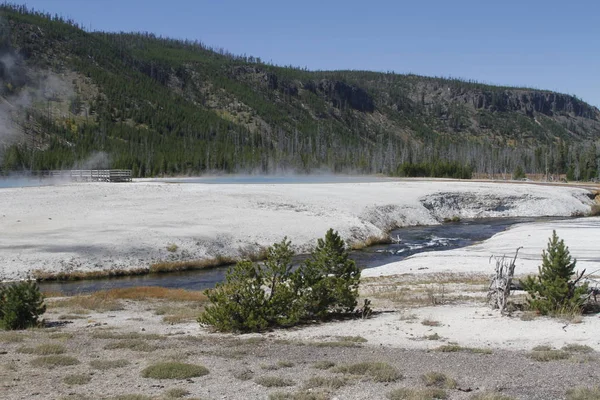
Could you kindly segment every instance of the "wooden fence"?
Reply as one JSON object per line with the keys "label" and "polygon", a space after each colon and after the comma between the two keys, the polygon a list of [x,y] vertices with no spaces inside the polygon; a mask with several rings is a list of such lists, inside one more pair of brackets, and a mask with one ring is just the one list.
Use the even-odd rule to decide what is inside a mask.
{"label": "wooden fence", "polygon": [[132,180],[131,170],[124,170],[113,169],[109,170],[61,170],[37,171],[31,174],[43,178],[47,177],[52,178],[71,179],[72,181],[91,182],[131,182]]}

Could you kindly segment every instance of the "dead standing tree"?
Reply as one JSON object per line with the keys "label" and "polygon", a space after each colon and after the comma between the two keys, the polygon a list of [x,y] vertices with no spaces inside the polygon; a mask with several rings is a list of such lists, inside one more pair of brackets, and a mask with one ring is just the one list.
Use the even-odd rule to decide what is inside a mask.
{"label": "dead standing tree", "polygon": [[493,309],[499,309],[502,315],[506,313],[507,305],[511,290],[512,281],[514,276],[515,264],[519,250],[523,247],[518,247],[512,260],[507,260],[505,255],[500,258],[492,256],[495,260],[495,274],[492,276],[487,296],[489,302]]}

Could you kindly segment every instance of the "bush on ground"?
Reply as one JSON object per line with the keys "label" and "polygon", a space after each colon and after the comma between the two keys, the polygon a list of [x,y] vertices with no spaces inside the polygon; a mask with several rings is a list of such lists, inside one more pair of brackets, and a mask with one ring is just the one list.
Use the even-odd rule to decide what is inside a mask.
{"label": "bush on ground", "polygon": [[588,287],[586,283],[577,285],[583,274],[577,276],[575,272],[576,260],[572,259],[568,249],[563,240],[559,240],[555,230],[549,240],[547,250],[542,252],[542,264],[539,268],[539,274],[534,277],[530,276],[522,282],[525,289],[530,296],[528,302],[530,307],[544,315],[553,315],[565,310],[569,310],[581,313]]}
{"label": "bush on ground", "polygon": [[39,319],[46,309],[43,296],[39,290],[38,285],[33,281],[25,281],[4,286],[0,286],[0,329],[11,330],[25,329],[31,327],[39,325],[40,321]]}
{"label": "bush on ground", "polygon": [[244,332],[261,331],[271,327],[293,326],[303,321],[317,319],[323,320],[333,314],[354,312],[357,302],[360,271],[353,261],[349,259],[348,250],[344,242],[337,233],[330,229],[324,239],[319,239],[317,246],[308,260],[294,270],[292,262],[293,253],[290,242],[285,238],[268,249],[266,261],[261,265],[245,260],[239,262],[228,271],[225,282],[206,292],[211,303],[197,320],[201,323],[211,325],[218,330]]}

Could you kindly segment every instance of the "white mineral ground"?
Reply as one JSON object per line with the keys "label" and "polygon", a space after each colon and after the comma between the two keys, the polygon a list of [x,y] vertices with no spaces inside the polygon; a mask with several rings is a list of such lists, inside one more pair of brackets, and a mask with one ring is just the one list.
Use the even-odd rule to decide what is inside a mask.
{"label": "white mineral ground", "polygon": [[[210,258],[218,256],[234,256],[269,245],[287,236],[300,251],[307,250],[331,227],[337,230],[350,242],[366,241],[370,236],[382,236],[393,227],[423,224],[438,224],[445,218],[540,216],[568,216],[587,213],[593,203],[586,190],[572,187],[434,180],[405,180],[365,183],[299,184],[197,184],[142,181],[122,184],[100,183],[77,183],[38,187],[0,188],[0,278],[6,280],[21,279],[34,270],[59,272],[141,268],[157,261]],[[477,254],[480,259],[475,268],[487,268],[486,256],[499,253],[494,247],[491,253],[483,249]],[[534,232],[531,238],[531,255],[544,244],[546,234],[538,238]],[[440,268],[471,268],[475,263],[453,265],[446,261]],[[523,237],[500,248],[510,252]],[[171,243],[179,246],[175,253],[166,249]],[[582,240],[591,235],[581,233]]]}

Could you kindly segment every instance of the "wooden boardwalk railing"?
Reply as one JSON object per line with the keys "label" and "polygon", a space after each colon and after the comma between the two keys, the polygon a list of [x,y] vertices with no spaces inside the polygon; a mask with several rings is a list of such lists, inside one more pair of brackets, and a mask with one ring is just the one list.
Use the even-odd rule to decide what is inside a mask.
{"label": "wooden boardwalk railing", "polygon": [[131,182],[132,180],[131,170],[122,170],[118,169],[104,170],[97,170],[60,170],[38,171],[33,172],[32,175],[40,177],[44,177],[69,178],[73,181],[94,182]]}

